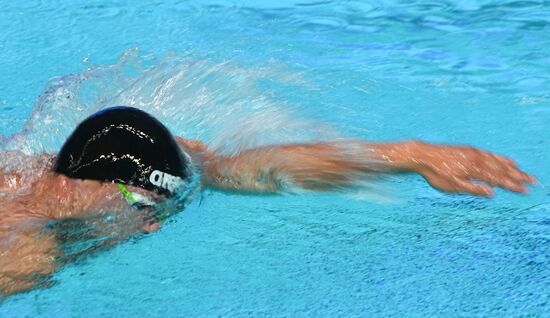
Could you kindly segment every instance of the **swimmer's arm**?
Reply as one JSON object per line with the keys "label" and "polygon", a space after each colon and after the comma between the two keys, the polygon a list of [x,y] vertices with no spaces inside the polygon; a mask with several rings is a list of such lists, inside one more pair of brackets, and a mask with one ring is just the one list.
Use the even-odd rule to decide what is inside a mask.
{"label": "swimmer's arm", "polygon": [[62,253],[58,244],[52,234],[43,232],[42,227],[21,230],[19,229],[11,233],[6,233],[0,230],[0,303],[2,297],[20,292],[29,290],[35,287],[44,287],[48,285],[48,278],[59,266],[56,260]]}
{"label": "swimmer's arm", "polygon": [[193,142],[194,149],[200,153],[202,158],[207,158],[203,166],[203,177],[205,185],[217,189],[229,191],[261,193],[278,193],[290,186],[297,186],[305,189],[319,191],[329,191],[352,186],[357,178],[371,174],[382,173],[414,172],[422,175],[433,187],[442,191],[456,193],[468,193],[476,195],[489,196],[493,194],[492,186],[498,186],[515,192],[527,192],[524,183],[535,183],[535,178],[519,170],[514,162],[510,159],[470,147],[428,144],[420,141],[409,141],[394,143],[375,143],[359,141],[279,145],[249,150],[234,156],[217,156],[208,150],[205,145],[199,142]]}

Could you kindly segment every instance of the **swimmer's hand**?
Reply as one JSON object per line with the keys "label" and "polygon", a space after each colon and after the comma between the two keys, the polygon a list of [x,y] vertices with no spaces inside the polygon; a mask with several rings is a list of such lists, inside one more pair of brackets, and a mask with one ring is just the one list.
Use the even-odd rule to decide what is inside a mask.
{"label": "swimmer's hand", "polygon": [[495,193],[491,187],[496,186],[512,191],[523,193],[527,192],[526,184],[536,184],[536,179],[519,169],[514,161],[508,158],[471,147],[442,145],[435,145],[417,141],[412,141],[395,144],[373,144],[377,154],[380,158],[390,163],[394,168],[416,172],[423,176],[433,187],[445,192],[456,193],[467,193],[482,196],[491,196]]}

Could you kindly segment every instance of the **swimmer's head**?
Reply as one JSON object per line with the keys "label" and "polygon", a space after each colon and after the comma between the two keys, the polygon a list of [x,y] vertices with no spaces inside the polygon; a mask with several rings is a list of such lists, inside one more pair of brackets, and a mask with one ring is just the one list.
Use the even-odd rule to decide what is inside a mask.
{"label": "swimmer's head", "polygon": [[171,197],[191,178],[190,161],[189,156],[184,154],[167,128],[155,118],[144,112],[134,108],[121,106],[109,108],[96,113],[87,118],[80,124],[66,141],[57,157],[53,170],[58,173],[74,179],[86,179],[130,185]]}

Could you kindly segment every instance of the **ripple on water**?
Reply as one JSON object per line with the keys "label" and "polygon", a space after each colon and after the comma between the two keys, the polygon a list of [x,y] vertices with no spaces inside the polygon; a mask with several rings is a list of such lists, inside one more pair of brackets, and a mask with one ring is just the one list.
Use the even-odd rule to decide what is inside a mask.
{"label": "ripple on water", "polygon": [[122,15],[125,8],[117,6],[113,3],[114,4],[98,4],[94,5],[90,4],[81,6],[73,11],[75,18],[82,19],[113,19],[118,17]]}

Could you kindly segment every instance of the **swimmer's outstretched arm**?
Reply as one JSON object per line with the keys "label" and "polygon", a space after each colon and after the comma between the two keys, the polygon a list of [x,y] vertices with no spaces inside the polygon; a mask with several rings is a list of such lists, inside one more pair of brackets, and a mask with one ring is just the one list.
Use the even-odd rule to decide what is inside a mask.
{"label": "swimmer's outstretched arm", "polygon": [[467,193],[483,196],[493,196],[492,185],[517,192],[526,192],[525,183],[536,183],[535,178],[521,171],[511,159],[471,147],[430,144],[418,141],[408,141],[396,143],[375,143],[360,141],[329,142],[325,143],[279,145],[259,148],[246,151],[234,156],[219,156],[209,151],[201,142],[178,139],[180,144],[203,160],[203,177],[205,185],[222,190],[255,193],[279,193],[295,186],[310,190],[327,191],[353,186],[357,180],[378,173],[414,172],[423,176],[433,187],[442,191],[454,193]]}

